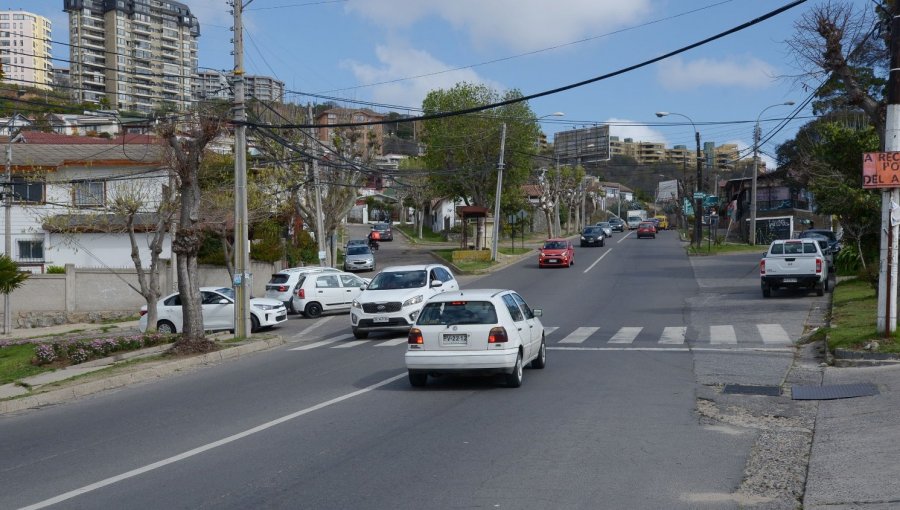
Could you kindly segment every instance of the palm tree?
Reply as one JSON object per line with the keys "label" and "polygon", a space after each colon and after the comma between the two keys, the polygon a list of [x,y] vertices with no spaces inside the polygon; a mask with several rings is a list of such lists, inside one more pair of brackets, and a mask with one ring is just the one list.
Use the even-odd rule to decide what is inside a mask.
{"label": "palm tree", "polygon": [[18,266],[8,255],[4,254],[0,256],[0,294],[8,294],[21,286],[31,273],[20,271]]}

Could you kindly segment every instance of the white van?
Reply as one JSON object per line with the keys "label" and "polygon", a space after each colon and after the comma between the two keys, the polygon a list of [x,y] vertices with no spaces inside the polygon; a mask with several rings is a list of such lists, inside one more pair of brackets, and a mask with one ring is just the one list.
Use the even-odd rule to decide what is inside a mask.
{"label": "white van", "polygon": [[265,298],[274,299],[283,302],[289,313],[298,313],[298,310],[294,309],[292,302],[292,298],[296,290],[296,287],[302,274],[325,272],[341,272],[337,269],[328,267],[310,266],[304,267],[295,267],[282,270],[272,275],[266,286]]}

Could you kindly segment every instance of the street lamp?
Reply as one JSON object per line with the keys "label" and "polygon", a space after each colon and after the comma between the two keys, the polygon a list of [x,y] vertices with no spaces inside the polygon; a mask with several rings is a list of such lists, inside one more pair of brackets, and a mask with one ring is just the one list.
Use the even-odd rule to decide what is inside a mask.
{"label": "street lamp", "polygon": [[676,115],[686,118],[691,124],[695,132],[696,147],[697,167],[696,171],[697,177],[695,199],[695,237],[697,241],[698,250],[700,247],[702,232],[702,225],[701,221],[702,207],[701,187],[702,173],[702,163],[700,143],[700,134],[691,118],[681,113],[667,112],[656,112],[656,116],[660,118],[669,115]]}
{"label": "street lamp", "polygon": [[754,151],[753,162],[753,170],[751,190],[751,216],[749,238],[749,245],[756,245],[756,230],[757,208],[757,189],[758,167],[758,149],[760,141],[760,119],[764,112],[771,108],[779,106],[790,106],[795,104],[794,101],[787,101],[785,102],[771,105],[763,109],[758,116],[754,128],[754,142],[753,147]]}

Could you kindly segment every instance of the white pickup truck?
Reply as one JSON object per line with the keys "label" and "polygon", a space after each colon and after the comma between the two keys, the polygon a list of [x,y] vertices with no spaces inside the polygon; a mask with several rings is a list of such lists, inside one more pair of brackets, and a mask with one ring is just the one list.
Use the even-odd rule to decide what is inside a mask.
{"label": "white pickup truck", "polygon": [[761,286],[763,297],[770,297],[772,292],[780,288],[804,288],[810,290],[815,289],[818,296],[823,296],[828,287],[828,265],[826,257],[821,250],[819,243],[812,239],[774,240],[760,262],[760,270]]}

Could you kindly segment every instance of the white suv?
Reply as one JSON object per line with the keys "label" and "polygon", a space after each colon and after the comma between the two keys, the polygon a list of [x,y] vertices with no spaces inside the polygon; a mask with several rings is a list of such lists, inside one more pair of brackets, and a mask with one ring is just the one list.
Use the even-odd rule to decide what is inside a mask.
{"label": "white suv", "polygon": [[363,292],[353,301],[350,316],[353,334],[358,339],[367,338],[370,331],[394,331],[407,332],[415,322],[425,302],[431,297],[442,292],[455,291],[459,289],[458,282],[446,266],[435,264],[396,266],[385,268],[375,276]]}
{"label": "white suv", "polygon": [[332,311],[348,312],[352,303],[361,293],[369,281],[351,273],[345,272],[314,272],[302,274],[296,286],[296,291],[292,300],[292,308],[302,313],[308,318],[318,318],[323,312]]}
{"label": "white suv", "polygon": [[298,267],[285,269],[273,274],[270,280],[266,285],[266,290],[265,297],[271,299],[275,299],[283,302],[289,313],[298,313],[299,311],[294,308],[292,302],[292,298],[296,290],[297,283],[298,283],[302,274],[325,272],[340,272],[338,269],[326,267],[310,266],[308,267]]}

